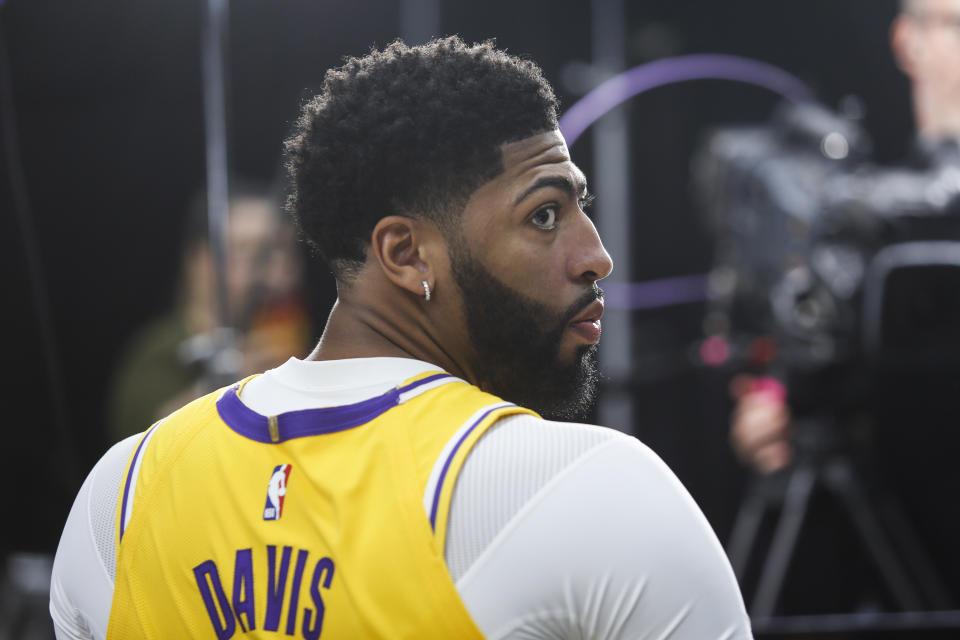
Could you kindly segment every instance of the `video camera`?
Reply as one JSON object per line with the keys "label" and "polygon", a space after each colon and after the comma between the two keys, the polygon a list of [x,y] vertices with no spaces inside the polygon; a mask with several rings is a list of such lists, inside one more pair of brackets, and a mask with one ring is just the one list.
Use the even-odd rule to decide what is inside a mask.
{"label": "video camera", "polygon": [[858,122],[813,103],[780,105],[767,125],[722,128],[709,134],[694,159],[694,188],[716,237],[714,265],[710,279],[710,311],[705,326],[707,333],[725,337],[742,361],[750,359],[748,345],[761,336],[776,344],[777,362],[790,371],[813,372],[866,357],[899,367],[939,364],[960,368],[960,150],[954,142],[925,148],[915,166],[882,167],[870,162],[872,143]]}

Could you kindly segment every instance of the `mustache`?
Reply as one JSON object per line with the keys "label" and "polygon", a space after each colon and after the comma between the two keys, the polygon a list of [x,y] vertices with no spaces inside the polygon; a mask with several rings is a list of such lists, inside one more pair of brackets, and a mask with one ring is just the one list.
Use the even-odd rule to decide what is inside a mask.
{"label": "mustache", "polygon": [[585,309],[589,305],[598,300],[603,301],[604,297],[604,291],[594,282],[590,288],[564,311],[563,316],[563,326],[565,326]]}

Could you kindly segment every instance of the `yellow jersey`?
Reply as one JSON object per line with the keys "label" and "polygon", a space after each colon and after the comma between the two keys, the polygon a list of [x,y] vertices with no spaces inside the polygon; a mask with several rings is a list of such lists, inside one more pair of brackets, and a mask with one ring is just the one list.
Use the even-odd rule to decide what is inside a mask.
{"label": "yellow jersey", "polygon": [[353,404],[264,416],[247,407],[238,396],[244,382],[198,399],[152,427],[142,437],[129,461],[117,507],[117,571],[107,639],[248,638],[483,638],[456,592],[444,561],[444,539],[454,482],[470,449],[494,422],[505,415],[531,411],[503,401],[443,372],[428,372],[410,379],[380,396]]}

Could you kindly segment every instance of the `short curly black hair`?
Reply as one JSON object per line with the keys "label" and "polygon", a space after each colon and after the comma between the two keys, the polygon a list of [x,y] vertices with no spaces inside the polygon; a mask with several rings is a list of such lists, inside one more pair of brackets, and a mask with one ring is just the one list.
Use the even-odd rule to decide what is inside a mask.
{"label": "short curly black hair", "polygon": [[327,71],[321,93],[304,106],[293,136],[284,143],[291,186],[287,204],[308,243],[318,250],[341,282],[362,266],[373,229],[380,218],[394,214],[429,217],[446,231],[458,218],[471,192],[503,171],[500,145],[557,128],[557,99],[537,64],[496,49],[492,41],[468,46],[456,35],[411,48],[399,40],[362,58],[348,58],[343,66]]}

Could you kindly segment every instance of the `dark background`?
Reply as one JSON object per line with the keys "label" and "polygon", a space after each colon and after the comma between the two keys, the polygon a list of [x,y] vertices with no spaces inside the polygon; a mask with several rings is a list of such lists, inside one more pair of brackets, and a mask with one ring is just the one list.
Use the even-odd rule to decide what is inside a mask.
{"label": "dark background", "polygon": [[[4,399],[2,463],[6,496],[2,550],[53,551],[71,501],[86,472],[107,447],[103,395],[115,360],[132,331],[171,304],[183,216],[191,195],[204,184],[204,141],[200,52],[202,3],[194,1],[97,0],[90,3],[8,0],[0,3],[0,27],[8,61],[8,84],[17,118],[15,133],[6,122],[1,132],[7,145],[18,141],[20,158],[12,167],[5,157],[0,172],[0,272],[3,276]],[[879,160],[889,163],[904,154],[913,135],[908,88],[888,49],[888,27],[895,13],[895,0],[807,0],[803,2],[663,0],[626,3],[628,68],[658,57],[703,52],[735,54],[770,62],[804,79],[829,106],[851,93],[862,99]],[[318,90],[325,69],[398,37],[400,7],[395,1],[235,0],[230,4],[229,125],[231,172],[241,180],[272,181],[279,176],[281,144],[303,99]],[[717,80],[660,88],[629,103],[632,157],[631,255],[612,257],[633,282],[706,272],[712,261],[712,239],[689,194],[689,155],[710,125],[759,121],[770,115],[777,99],[762,90]],[[692,367],[686,353],[700,335],[704,305],[697,303],[635,313],[637,423],[629,428],[664,458],[702,506],[723,541],[727,538],[744,479],[726,444],[727,395],[724,376]],[[590,61],[590,5],[569,0],[441,2],[441,32],[461,34],[468,41],[495,37],[500,46],[539,61],[567,109],[578,97],[563,83],[569,63]],[[310,284],[318,337],[333,297],[332,279],[320,266],[313,266]],[[29,205],[26,228],[14,213],[14,191],[21,170]],[[571,148],[575,161],[591,175],[590,131]],[[38,295],[53,322],[48,337],[36,303]],[[39,281],[27,266],[32,251],[43,270]],[[45,361],[43,344],[54,345],[55,359]]]}

